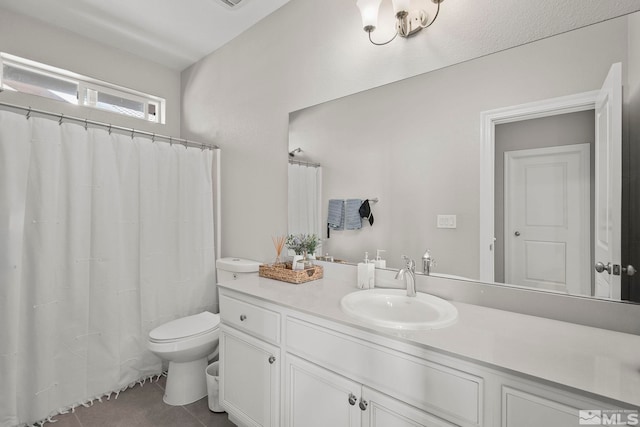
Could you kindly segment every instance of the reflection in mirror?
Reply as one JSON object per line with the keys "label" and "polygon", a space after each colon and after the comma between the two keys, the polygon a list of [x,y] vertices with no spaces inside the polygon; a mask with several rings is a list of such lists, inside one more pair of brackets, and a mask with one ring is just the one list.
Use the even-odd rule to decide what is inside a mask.
{"label": "reflection in mirror", "polygon": [[[634,164],[637,154],[638,123],[626,119],[638,111],[640,100],[640,12],[628,15],[291,113],[289,132],[289,149],[301,148],[295,159],[322,164],[321,199],[317,221],[323,241],[322,253],[356,262],[382,248],[388,268],[399,268],[402,254],[419,260],[428,248],[436,262],[432,273],[492,282],[497,281],[549,291],[617,299],[638,300],[631,282],[639,278],[626,276],[626,265],[640,264],[637,240],[640,210],[628,195],[637,193]],[[595,138],[604,122],[593,101],[591,105],[544,114],[490,121],[493,151],[488,155],[485,124],[492,113],[594,94],[601,89],[613,64],[620,63],[623,89],[622,178],[622,214],[611,214],[615,207],[599,204],[612,189],[598,186],[597,173],[605,168],[610,173],[620,173],[620,156],[606,168]],[[374,209],[375,223],[356,230],[331,231],[330,239],[326,239],[327,200],[374,197],[380,198]],[[574,238],[569,243],[556,236],[548,240],[531,233],[540,225],[564,230]],[[617,258],[598,258],[598,249],[618,250]],[[615,227],[620,228],[619,242],[608,233]],[[602,261],[605,274],[595,272],[594,264]],[[486,170],[487,156],[491,165],[490,176]],[[526,217],[525,228],[517,222]]]}

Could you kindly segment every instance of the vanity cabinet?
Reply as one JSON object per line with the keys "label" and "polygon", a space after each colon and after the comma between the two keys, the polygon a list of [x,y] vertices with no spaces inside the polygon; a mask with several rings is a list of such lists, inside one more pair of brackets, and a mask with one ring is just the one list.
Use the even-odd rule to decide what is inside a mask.
{"label": "vanity cabinet", "polygon": [[617,406],[611,401],[602,401],[591,395],[528,376],[463,359],[415,344],[407,340],[356,328],[343,321],[334,321],[331,316],[317,316],[281,306],[275,299],[267,301],[221,287],[221,337],[220,341],[221,377],[221,403],[234,423],[240,426],[330,427],[539,427],[571,427],[579,425],[579,410],[631,409]]}
{"label": "vanity cabinet", "polygon": [[279,346],[280,314],[249,303],[230,298],[221,298],[220,362],[220,389],[219,393],[220,403],[228,413],[231,420],[237,424],[249,427],[280,427],[280,377],[281,355]]}

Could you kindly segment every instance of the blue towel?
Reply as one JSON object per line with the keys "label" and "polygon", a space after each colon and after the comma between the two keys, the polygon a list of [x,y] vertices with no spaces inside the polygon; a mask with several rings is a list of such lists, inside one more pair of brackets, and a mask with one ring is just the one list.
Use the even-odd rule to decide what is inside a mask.
{"label": "blue towel", "polygon": [[345,214],[345,230],[356,230],[362,228],[362,223],[360,214],[359,209],[362,203],[362,199],[349,199],[346,201]]}
{"label": "blue towel", "polygon": [[344,200],[336,199],[330,199],[328,206],[328,215],[327,224],[330,229],[338,230],[342,230],[344,227],[344,219],[345,209]]}

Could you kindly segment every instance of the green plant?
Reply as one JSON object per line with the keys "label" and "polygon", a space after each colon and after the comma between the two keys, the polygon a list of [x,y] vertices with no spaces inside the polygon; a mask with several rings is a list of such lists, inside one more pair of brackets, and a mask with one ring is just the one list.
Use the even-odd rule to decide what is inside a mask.
{"label": "green plant", "polygon": [[292,234],[287,237],[286,243],[287,248],[292,250],[298,255],[302,255],[305,251],[310,254],[314,253],[319,243],[319,237],[315,234]]}

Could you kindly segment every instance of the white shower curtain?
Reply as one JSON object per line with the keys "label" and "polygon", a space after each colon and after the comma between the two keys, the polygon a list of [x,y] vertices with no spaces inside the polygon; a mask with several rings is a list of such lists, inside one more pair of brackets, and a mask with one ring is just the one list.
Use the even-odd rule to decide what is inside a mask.
{"label": "white shower curtain", "polygon": [[290,163],[288,170],[288,232],[291,234],[315,234],[321,237],[320,220],[321,174],[321,168],[302,164]]}
{"label": "white shower curtain", "polygon": [[212,151],[166,144],[72,124],[0,111],[0,427],[36,422],[62,410],[113,391],[123,389],[135,381],[161,372],[161,361],[145,349],[148,331],[166,321],[215,307],[215,266],[211,167]]}

